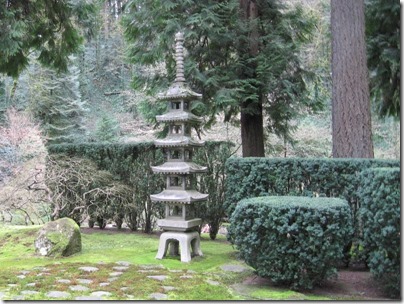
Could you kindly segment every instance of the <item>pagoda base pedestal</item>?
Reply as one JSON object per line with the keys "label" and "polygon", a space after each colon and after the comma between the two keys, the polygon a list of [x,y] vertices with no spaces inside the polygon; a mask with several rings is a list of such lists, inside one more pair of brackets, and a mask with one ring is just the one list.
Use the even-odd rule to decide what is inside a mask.
{"label": "pagoda base pedestal", "polygon": [[199,256],[203,256],[202,252],[200,248],[200,238],[199,233],[194,231],[195,232],[163,232],[160,237],[158,252],[156,258],[157,259],[163,259],[167,252],[169,245],[170,247],[170,255],[181,255],[181,262],[191,262],[191,248],[193,255]]}

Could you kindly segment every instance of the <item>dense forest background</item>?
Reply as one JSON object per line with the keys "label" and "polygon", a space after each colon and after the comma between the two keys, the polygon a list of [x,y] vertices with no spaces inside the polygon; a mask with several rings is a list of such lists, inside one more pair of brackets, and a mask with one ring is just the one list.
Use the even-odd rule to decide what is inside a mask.
{"label": "dense forest background", "polygon": [[[130,59],[130,43],[125,37],[125,24],[122,20],[127,1],[95,1],[95,9],[89,24],[81,27],[84,41],[77,52],[71,56],[66,72],[60,73],[38,62],[34,53],[29,55],[30,63],[16,78],[0,74],[0,201],[8,202],[29,201],[34,200],[38,192],[31,190],[41,186],[37,182],[45,172],[46,145],[54,143],[105,142],[127,143],[153,140],[162,127],[157,125],[153,119],[160,107],[154,103],[152,96],[146,94],[147,88],[140,89],[136,79],[151,77],[157,71],[164,71],[164,64],[154,66],[154,69],[146,69]],[[299,55],[302,65],[317,76],[317,81],[308,84],[308,97],[322,105],[310,110],[300,110],[295,113],[288,126],[291,135],[287,137],[265,132],[265,153],[267,157],[332,157],[331,102],[331,63],[330,0],[310,0],[300,1],[290,0],[286,3],[292,7],[300,5],[304,13],[312,19],[315,25],[310,39],[300,47]],[[400,123],[397,118],[388,116],[379,117],[380,103],[374,102],[372,106],[372,132],[375,158],[400,159]],[[238,117],[227,121],[224,113],[218,112],[200,132],[203,140],[222,140],[234,142],[238,148],[242,145]],[[241,148],[235,153],[241,156]]]}

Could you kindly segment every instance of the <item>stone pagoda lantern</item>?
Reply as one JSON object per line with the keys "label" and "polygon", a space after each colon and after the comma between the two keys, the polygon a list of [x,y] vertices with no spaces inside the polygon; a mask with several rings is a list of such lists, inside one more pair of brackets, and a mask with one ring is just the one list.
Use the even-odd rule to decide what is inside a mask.
{"label": "stone pagoda lantern", "polygon": [[166,189],[158,194],[151,195],[151,201],[165,203],[165,218],[157,221],[158,226],[164,230],[160,237],[159,247],[156,259],[163,259],[169,249],[170,255],[181,255],[181,262],[191,262],[191,248],[194,255],[202,256],[198,227],[202,222],[200,218],[194,218],[193,204],[206,200],[208,196],[193,189],[195,182],[195,174],[206,172],[207,168],[198,165],[192,162],[193,151],[197,147],[203,146],[204,142],[194,140],[191,136],[191,126],[199,124],[203,120],[190,112],[192,100],[200,99],[202,95],[194,92],[186,85],[184,75],[184,57],[183,44],[184,38],[182,33],[177,33],[175,37],[176,77],[174,82],[166,92],[158,95],[158,100],[167,102],[168,112],[162,115],[156,116],[157,121],[168,124],[169,129],[168,134],[164,139],[159,139],[154,141],[155,146],[162,148],[166,157],[166,162],[159,166],[152,166],[153,173],[166,175]]}

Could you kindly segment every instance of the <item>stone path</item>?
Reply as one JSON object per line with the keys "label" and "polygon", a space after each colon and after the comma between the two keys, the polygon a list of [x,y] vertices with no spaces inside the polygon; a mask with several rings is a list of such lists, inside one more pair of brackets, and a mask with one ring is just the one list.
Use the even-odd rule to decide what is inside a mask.
{"label": "stone path", "polygon": [[[121,277],[130,269],[135,272],[131,262],[123,261],[118,261],[114,265],[102,266],[108,264],[104,262],[100,262],[95,265],[99,267],[89,266],[81,266],[77,268],[77,272],[71,277],[65,269],[57,269],[59,276],[54,279],[53,283],[49,284],[49,280],[45,277],[49,275],[54,275],[55,269],[51,269],[43,267],[34,267],[31,271],[25,270],[16,273],[15,279],[10,281],[5,290],[0,290],[0,300],[4,299],[17,300],[44,300],[48,299],[57,301],[72,300],[113,300],[114,295],[111,291],[110,284],[118,284]],[[146,299],[137,299],[134,295],[130,293],[134,286],[127,285],[119,286],[118,290],[122,291],[127,300],[169,300],[169,293],[178,289],[178,287],[171,286],[162,282],[168,282],[172,276],[185,282],[193,278],[196,272],[191,270],[168,270],[161,265],[136,265],[136,271],[140,273],[144,273],[144,279],[154,280],[160,282],[158,289],[148,295]],[[247,269],[239,265],[223,265],[221,270],[239,272]],[[102,269],[104,274],[107,266],[109,270],[108,275],[98,282],[94,280],[94,275]],[[44,288],[43,283],[45,279],[49,285],[47,291],[42,294],[36,288]],[[206,278],[205,282],[213,286],[217,286],[222,283]],[[19,294],[15,294],[18,289]]]}
{"label": "stone path", "polygon": [[[78,267],[78,272],[81,277],[77,279],[63,278],[64,269],[58,270],[62,275],[55,280],[56,285],[49,285],[50,290],[44,293],[44,299],[55,300],[108,300],[113,294],[107,290],[103,290],[102,287],[107,287],[122,276],[130,267],[132,263],[125,261],[117,261],[105,281],[98,283],[99,288],[94,290],[94,280],[85,277],[100,270],[100,267],[88,266],[84,266]],[[16,295],[12,296],[11,300],[24,300],[28,297],[40,294],[40,292],[35,290],[36,282],[27,283],[22,286],[18,282],[25,279],[30,274],[37,278],[37,283],[41,276],[51,275],[50,269],[43,267],[34,267],[32,271],[24,270],[20,271],[16,276],[15,282],[8,284],[6,290],[0,292],[0,300],[4,299],[9,294],[8,292],[16,289],[20,289],[20,293]],[[165,269],[162,265],[138,265],[139,269],[136,271],[153,274]],[[155,292],[150,294],[148,300],[163,300],[168,299],[168,295],[161,292]],[[162,281],[167,280],[168,275],[148,275],[147,278]],[[172,286],[163,286],[164,293],[176,289]],[[127,299],[130,300],[136,299],[134,295],[127,294]],[[130,287],[124,286],[119,289],[125,291],[129,291]],[[67,286],[62,290],[57,290],[57,286]],[[105,265],[104,261],[96,264],[98,265]],[[92,288],[88,287],[92,284]],[[178,272],[182,272],[180,269]]]}

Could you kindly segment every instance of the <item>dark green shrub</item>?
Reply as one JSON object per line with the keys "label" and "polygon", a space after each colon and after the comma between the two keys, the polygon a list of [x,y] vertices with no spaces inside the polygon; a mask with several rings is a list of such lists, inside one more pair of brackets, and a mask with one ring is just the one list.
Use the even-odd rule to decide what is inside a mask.
{"label": "dark green shrub", "polygon": [[209,194],[208,201],[196,204],[196,216],[201,218],[203,222],[208,224],[210,237],[213,241],[215,239],[225,216],[226,210],[224,206],[225,169],[226,160],[234,153],[233,148],[235,145],[229,142],[206,142],[204,147],[197,149],[194,157],[194,161],[199,164],[206,166],[208,168],[206,173],[200,174],[197,187],[198,191]]}
{"label": "dark green shrub", "polygon": [[[229,217],[239,201],[246,198],[272,195],[305,196],[311,197],[318,196],[344,198],[351,208],[353,223],[355,230],[354,238],[347,241],[344,262],[348,265],[352,241],[357,249],[362,234],[358,219],[358,212],[361,202],[357,190],[360,186],[360,172],[371,167],[398,167],[401,162],[392,160],[356,159],[327,159],[291,158],[229,158],[226,163],[225,206]],[[360,260],[364,258],[356,252],[356,258]]]}
{"label": "dark green shrub", "polygon": [[240,252],[241,257],[246,263],[254,268],[259,276],[269,278],[275,283],[285,285],[293,289],[311,289],[315,285],[336,273],[336,262],[343,257],[343,246],[352,233],[350,208],[345,200],[333,198],[319,198],[270,196],[242,200],[237,206],[230,219],[229,233],[237,248]]}
{"label": "dark green shrub", "polygon": [[399,297],[401,284],[400,277],[400,204],[400,168],[379,168],[366,170],[362,174],[362,186],[360,192],[363,201],[360,214],[363,225],[363,246],[368,254],[368,265],[372,273],[384,286],[389,295],[393,297]]}

